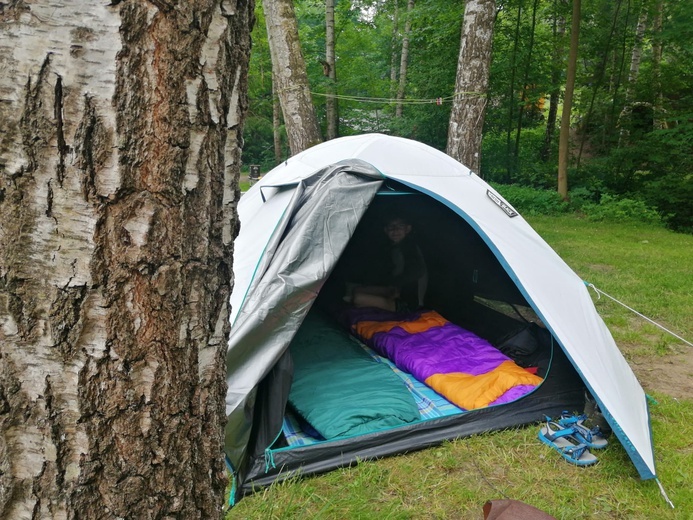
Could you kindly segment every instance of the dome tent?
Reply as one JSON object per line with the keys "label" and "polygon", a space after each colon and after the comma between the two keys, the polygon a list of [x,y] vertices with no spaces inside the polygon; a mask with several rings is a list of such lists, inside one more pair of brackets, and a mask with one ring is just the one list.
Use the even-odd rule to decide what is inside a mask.
{"label": "dome tent", "polygon": [[[242,197],[238,206],[241,229],[235,243],[234,286],[231,298],[231,334],[227,353],[226,454],[237,484],[237,495],[291,474],[323,472],[362,459],[394,454],[485,431],[534,422],[566,410],[582,410],[586,389],[594,398],[643,479],[656,478],[646,395],[595,309],[585,284],[502,197],[469,169],[438,150],[411,140],[372,133],[332,140],[298,154],[269,172]],[[388,208],[397,203],[422,223],[418,236],[430,250],[427,261],[438,262],[430,272],[441,274],[438,280],[432,279],[427,304],[454,321],[487,336],[511,330],[507,316],[497,304],[525,308],[551,333],[551,361],[542,385],[516,401],[357,435],[294,446],[282,442],[282,427],[294,371],[288,348],[302,322],[359,235],[367,237],[379,208]]]}

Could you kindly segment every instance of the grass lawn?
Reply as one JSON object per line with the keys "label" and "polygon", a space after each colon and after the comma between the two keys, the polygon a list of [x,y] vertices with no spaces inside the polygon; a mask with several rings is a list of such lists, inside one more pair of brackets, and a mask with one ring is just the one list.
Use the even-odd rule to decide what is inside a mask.
{"label": "grass lawn", "polygon": [[[693,519],[693,396],[673,397],[676,381],[651,377],[643,387],[655,399],[650,407],[658,475],[676,509],[669,509],[654,481],[641,481],[632,463],[614,436],[609,447],[597,453],[601,462],[587,469],[569,465],[536,438],[538,426],[519,428],[470,437],[414,453],[368,462],[315,477],[286,481],[244,498],[227,515],[227,519],[263,518],[392,519],[483,519],[482,506],[488,499],[513,498],[533,505],[558,518],[615,519]],[[659,228],[635,224],[594,223],[571,216],[530,218],[530,223],[582,278],[689,340],[693,337],[693,236],[675,234]],[[681,361],[693,359],[693,350],[604,297],[595,299],[597,306],[627,358],[645,372],[649,364],[666,367],[668,360],[678,360],[675,367],[693,378]]]}

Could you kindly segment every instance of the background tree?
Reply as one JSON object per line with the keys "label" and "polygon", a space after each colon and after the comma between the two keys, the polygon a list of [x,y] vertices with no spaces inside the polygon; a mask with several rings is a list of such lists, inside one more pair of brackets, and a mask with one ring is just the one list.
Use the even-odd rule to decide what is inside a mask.
{"label": "background tree", "polygon": [[576,71],[579,40],[580,14],[580,0],[573,0],[573,9],[571,21],[570,46],[567,74],[566,85],[564,93],[559,144],[558,179],[557,190],[562,198],[566,199],[568,195],[568,172],[567,172],[569,157],[570,122]]}
{"label": "background tree", "polygon": [[336,97],[337,90],[336,85],[335,31],[335,12],[334,0],[325,0],[326,39],[325,68],[325,74],[328,79],[328,85],[326,101],[327,139],[333,139],[338,136],[338,101]]}
{"label": "background tree", "polygon": [[0,518],[218,518],[227,482],[223,458],[225,377],[224,356],[228,332],[231,261],[236,224],[235,202],[238,197],[239,147],[246,104],[246,80],[254,2],[239,0],[229,12],[226,2],[201,0],[196,2],[13,2],[0,10],[0,93],[0,359]]}
{"label": "background tree", "polygon": [[396,96],[397,86],[398,69],[397,65],[399,53],[399,0],[392,0],[393,9],[392,18],[392,27],[391,32],[392,36],[391,49],[390,71],[391,93],[391,97]]}
{"label": "background tree", "polygon": [[480,172],[480,161],[482,133],[487,100],[486,95],[488,86],[495,14],[495,0],[468,0],[465,4],[463,24],[455,87],[455,92],[448,131],[447,153],[476,172]]}
{"label": "background tree", "polygon": [[404,33],[402,39],[402,46],[400,56],[400,61],[398,79],[398,85],[396,98],[397,100],[395,113],[395,117],[402,118],[403,108],[403,102],[405,95],[407,80],[407,72],[409,57],[409,47],[412,24],[412,14],[415,4],[414,0],[408,0],[407,5],[407,11],[405,21]]}
{"label": "background tree", "polygon": [[271,166],[284,160],[291,154],[287,144],[286,132],[281,119],[281,108],[276,90],[276,83],[273,77],[272,64],[265,19],[260,3],[257,1],[255,11],[256,21],[252,33],[252,47],[248,85],[249,108],[244,126],[243,141],[243,162],[247,164],[259,164],[265,172]]}
{"label": "background tree", "polygon": [[[582,3],[580,25],[580,58],[576,67],[571,124],[572,140],[579,145],[569,153],[571,187],[595,203],[604,195],[637,199],[662,210],[671,226],[682,230],[688,223],[686,197],[691,194],[690,116],[693,108],[689,64],[693,58],[693,4],[676,0],[592,0]],[[335,48],[339,61],[339,90],[340,134],[383,132],[416,139],[442,150],[446,149],[460,47],[462,18],[447,0],[419,1],[412,12],[408,51],[405,109],[397,118],[396,84],[391,73],[397,72],[406,2],[393,0],[353,0],[335,3]],[[502,0],[497,3],[479,172],[488,180],[556,190],[558,145],[554,134],[561,91],[565,83],[569,32],[564,21],[570,19],[572,2],[565,0]],[[323,70],[326,34],[324,0],[294,0],[300,37],[318,120],[326,130],[329,81]],[[264,89],[257,88],[262,62],[254,53],[251,80],[251,108],[244,157],[273,167],[269,81]],[[639,73],[630,84],[627,80],[640,12],[646,12],[650,22],[642,35]],[[267,32],[264,26],[254,33],[254,50],[260,52]],[[618,146],[622,127],[629,137]],[[631,107],[620,121],[624,107]]]}
{"label": "background tree", "polygon": [[558,8],[559,3],[566,3],[565,0],[552,0],[551,15],[552,36],[551,38],[553,50],[551,54],[552,58],[551,67],[551,81],[549,89],[549,106],[546,118],[546,124],[544,138],[540,153],[541,160],[545,162],[549,160],[557,119],[558,107],[560,100],[560,76],[563,69],[562,63],[563,51],[564,47],[563,44],[565,29],[565,18]]}
{"label": "background tree", "polygon": [[263,9],[265,17],[270,51],[272,57],[273,75],[276,84],[275,88],[281,104],[290,151],[294,155],[322,141],[320,129],[313,104],[305,63],[299,39],[297,22],[292,0],[263,0]]}

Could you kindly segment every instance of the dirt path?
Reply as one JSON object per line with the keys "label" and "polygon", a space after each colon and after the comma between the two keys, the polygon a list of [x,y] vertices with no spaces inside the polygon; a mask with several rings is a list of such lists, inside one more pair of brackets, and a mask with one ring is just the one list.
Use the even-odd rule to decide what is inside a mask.
{"label": "dirt path", "polygon": [[629,355],[629,362],[638,379],[646,392],[659,392],[680,399],[693,400],[693,348],[681,343],[677,346],[674,353],[662,357],[646,356],[634,354]]}

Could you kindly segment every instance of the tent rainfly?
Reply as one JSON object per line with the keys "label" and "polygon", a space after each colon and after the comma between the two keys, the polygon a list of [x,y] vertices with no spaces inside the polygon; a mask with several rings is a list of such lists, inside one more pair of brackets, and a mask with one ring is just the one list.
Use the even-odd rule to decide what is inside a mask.
{"label": "tent rainfly", "polygon": [[[376,133],[332,140],[296,155],[268,173],[239,200],[240,232],[235,242],[234,285],[230,300],[232,329],[228,345],[225,450],[236,487],[231,500],[288,475],[324,472],[356,461],[409,451],[477,433],[540,421],[565,410],[583,411],[586,396],[593,398],[643,479],[656,478],[647,397],[594,306],[586,286],[502,196],[470,170],[443,153],[418,142]],[[495,347],[532,323],[546,360],[540,382],[523,395],[477,407],[448,402],[402,369],[349,335],[343,317],[349,308],[342,300],[344,281],[356,281],[373,264],[369,259],[383,235],[383,217],[397,213],[411,222],[429,277],[423,306]],[[396,403],[407,401],[396,419],[388,416],[330,431],[342,418],[334,415],[361,406],[366,417],[387,394],[384,381],[394,375],[418,405],[411,415],[409,395]],[[363,397],[368,371],[386,367],[375,376],[382,383]],[[354,363],[347,353],[361,362],[358,374],[346,368]],[[435,408],[433,415],[420,410],[422,402]],[[383,407],[387,412],[398,408],[390,401]],[[316,426],[326,417],[328,428]]]}

